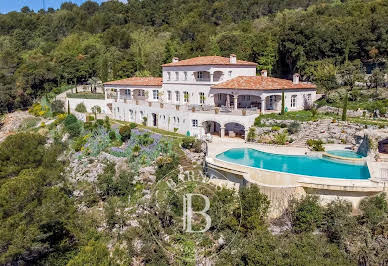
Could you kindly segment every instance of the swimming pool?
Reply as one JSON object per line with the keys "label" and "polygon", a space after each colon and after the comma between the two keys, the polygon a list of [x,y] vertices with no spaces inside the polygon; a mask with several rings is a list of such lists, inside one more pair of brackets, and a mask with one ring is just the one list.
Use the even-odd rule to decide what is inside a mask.
{"label": "swimming pool", "polygon": [[363,158],[363,156],[353,151],[349,150],[330,150],[326,153],[333,155],[348,158]]}
{"label": "swimming pool", "polygon": [[362,165],[343,163],[328,159],[324,159],[300,155],[282,155],[263,152],[254,149],[246,148],[238,148],[229,150],[217,155],[216,158],[225,161],[252,167],[281,172],[317,177],[337,178],[348,179],[366,179],[370,178],[369,170],[366,165]]}

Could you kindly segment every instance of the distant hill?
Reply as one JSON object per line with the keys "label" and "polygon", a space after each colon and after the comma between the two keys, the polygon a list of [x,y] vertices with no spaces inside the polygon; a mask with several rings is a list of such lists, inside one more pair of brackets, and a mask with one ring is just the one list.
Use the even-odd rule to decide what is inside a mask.
{"label": "distant hill", "polygon": [[28,106],[38,97],[63,84],[72,84],[88,80],[91,77],[98,76],[104,81],[136,75],[160,75],[160,65],[171,60],[174,55],[184,59],[200,55],[218,55],[227,56],[231,53],[235,53],[239,59],[257,62],[261,69],[268,69],[271,75],[287,77],[294,72],[299,72],[304,76],[306,69],[324,60],[328,60],[334,64],[340,64],[347,60],[360,60],[369,64],[384,66],[388,48],[388,0],[362,1],[358,0],[336,1],[301,0],[196,0],[192,1],[176,0],[129,0],[127,4],[117,1],[110,1],[99,4],[89,1],[80,6],[70,3],[64,3],[59,10],[32,12],[26,7],[21,11],[0,15],[0,110],[8,110]]}

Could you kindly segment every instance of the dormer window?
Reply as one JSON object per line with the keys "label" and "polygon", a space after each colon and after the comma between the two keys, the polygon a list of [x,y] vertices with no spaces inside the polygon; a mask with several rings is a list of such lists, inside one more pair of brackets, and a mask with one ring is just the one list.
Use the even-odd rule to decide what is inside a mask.
{"label": "dormer window", "polygon": [[177,82],[179,79],[179,72],[175,72]]}
{"label": "dormer window", "polygon": [[203,78],[203,73],[204,72],[201,71],[197,72],[197,78],[198,80],[202,80]]}
{"label": "dormer window", "polygon": [[184,72],[184,80],[187,81],[187,72]]}
{"label": "dormer window", "polygon": [[171,80],[171,73],[169,72],[167,72],[167,76],[168,80]]}

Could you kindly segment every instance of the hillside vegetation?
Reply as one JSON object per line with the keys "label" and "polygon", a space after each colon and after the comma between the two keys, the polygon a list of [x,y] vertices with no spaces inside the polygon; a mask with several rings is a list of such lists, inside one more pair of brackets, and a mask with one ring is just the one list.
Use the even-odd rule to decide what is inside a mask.
{"label": "hillside vegetation", "polygon": [[173,55],[183,59],[201,55],[217,55],[228,56],[232,53],[236,53],[238,58],[257,62],[260,69],[267,69],[272,76],[287,77],[294,72],[300,72],[305,79],[313,79],[316,74],[313,70],[321,64],[339,65],[347,61],[361,60],[366,66],[384,64],[388,49],[388,0],[367,1],[355,0],[340,1],[300,0],[296,1],[244,0],[197,0],[193,1],[173,0],[160,1],[150,0],[129,0],[127,4],[117,1],[107,1],[100,5],[89,0],[80,6],[70,3],[64,3],[59,10],[48,9],[35,12],[26,7],[19,12],[12,12],[0,15],[0,113],[31,105],[35,99],[66,84],[80,83],[96,76],[104,81],[131,76],[161,75],[160,65],[170,61]]}

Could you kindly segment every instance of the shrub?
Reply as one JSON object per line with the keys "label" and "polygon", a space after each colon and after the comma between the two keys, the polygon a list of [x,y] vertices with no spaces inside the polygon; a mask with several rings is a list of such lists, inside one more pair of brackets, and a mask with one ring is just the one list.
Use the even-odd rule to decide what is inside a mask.
{"label": "shrub", "polygon": [[301,127],[300,123],[299,123],[295,121],[293,121],[288,127],[288,131],[290,134],[294,134],[299,132]]}
{"label": "shrub", "polygon": [[274,131],[279,131],[281,128],[278,126],[272,126],[271,130]]}
{"label": "shrub", "polygon": [[72,98],[89,99],[97,99],[101,100],[105,99],[105,95],[101,93],[92,93],[94,94],[88,93],[68,93],[66,94],[67,98]]}
{"label": "shrub", "polygon": [[279,133],[275,135],[275,139],[274,140],[275,144],[281,145],[285,145],[287,141],[288,135],[286,132],[282,132],[284,133]]}
{"label": "shrub", "polygon": [[80,135],[82,130],[82,122],[77,120],[77,119],[74,115],[70,114],[65,118],[64,123],[64,125],[66,130],[70,135],[71,137],[75,137]]}
{"label": "shrub", "polygon": [[255,118],[254,122],[254,126],[259,127],[263,126],[263,124],[262,124],[260,116],[259,116]]}
{"label": "shrub", "polygon": [[64,111],[64,107],[65,105],[63,101],[59,100],[54,100],[51,104],[51,109],[53,113],[63,113]]}
{"label": "shrub", "polygon": [[317,116],[318,112],[319,111],[315,108],[311,108],[309,111],[311,112],[312,118],[315,118]]}
{"label": "shrub", "polygon": [[292,226],[292,230],[297,233],[308,232],[312,232],[321,226],[323,219],[323,210],[319,203],[319,198],[316,196],[309,195],[299,200],[292,200],[290,203],[290,213]]}
{"label": "shrub", "polygon": [[83,147],[87,142],[88,138],[89,140],[90,135],[84,135],[86,136],[81,136],[76,138],[72,145],[72,148],[77,152],[81,151]]}
{"label": "shrub", "polygon": [[385,193],[381,193],[381,194],[363,199],[360,204],[360,209],[363,213],[361,219],[362,222],[370,226],[374,226],[378,224],[388,217],[388,207],[387,203],[386,194]]}
{"label": "shrub", "polygon": [[282,128],[287,128],[287,124],[285,123],[281,123],[279,126]]}
{"label": "shrub", "polygon": [[179,128],[175,128],[173,129],[174,131],[175,134],[177,132]]}
{"label": "shrub", "polygon": [[93,128],[93,123],[91,122],[85,122],[84,125],[84,129],[87,130],[92,130]]}
{"label": "shrub", "polygon": [[108,130],[112,129],[111,128],[111,125],[110,120],[108,116],[105,116],[104,125],[104,127]]}
{"label": "shrub", "polygon": [[182,145],[181,143],[182,148],[187,149],[191,149],[193,147],[195,140],[195,138],[193,137],[186,136],[188,137],[184,137],[182,140]]}
{"label": "shrub", "polygon": [[69,125],[77,122],[78,121],[76,117],[74,115],[70,114],[69,116],[68,114],[64,120],[64,123],[65,127],[69,126]]}
{"label": "shrub", "polygon": [[131,129],[135,129],[137,126],[137,124],[132,122],[129,124],[129,125]]}
{"label": "shrub", "polygon": [[109,134],[109,136],[110,140],[114,141],[116,138],[116,133],[114,131],[110,131]]}
{"label": "shrub", "polygon": [[46,137],[37,134],[25,133],[19,133],[12,135],[8,136],[4,141],[0,143],[0,180],[5,177],[13,176],[18,175],[21,170],[31,168],[31,169],[39,167],[43,163],[43,159],[46,152],[44,145],[46,142]]}
{"label": "shrub", "polygon": [[75,111],[82,113],[86,113],[87,112],[86,105],[85,107],[84,103],[81,103],[77,104],[77,105],[75,109]]}
{"label": "shrub", "polygon": [[139,139],[139,144],[143,146],[147,146],[151,145],[154,141],[154,139],[152,138],[150,133],[148,132],[145,133],[139,136],[138,141]]}
{"label": "shrub", "polygon": [[237,219],[241,218],[241,225],[242,229],[249,230],[260,229],[265,223],[268,212],[270,206],[270,202],[268,198],[265,194],[261,193],[259,188],[255,185],[252,185],[248,187],[243,187],[240,191],[241,208],[242,210],[242,217],[238,217],[241,213],[239,212],[236,213]]}
{"label": "shrub", "polygon": [[325,148],[323,146],[323,141],[319,139],[318,140],[310,139],[308,140],[307,140],[306,144],[314,151],[325,151]]}
{"label": "shrub", "polygon": [[143,123],[142,121],[143,126],[146,126],[147,124],[147,119],[148,121],[147,117],[143,117]]}
{"label": "shrub", "polygon": [[36,116],[43,116],[48,112],[48,108],[45,106],[40,105],[42,104],[36,103],[35,103],[29,110],[28,112]]}
{"label": "shrub", "polygon": [[158,181],[162,179],[167,175],[175,181],[177,181],[177,172],[173,170],[177,169],[179,161],[176,155],[172,154],[171,156],[161,156],[156,159],[156,164],[157,166],[155,174],[156,176],[156,181]]}
{"label": "shrub", "polygon": [[337,244],[341,244],[348,234],[351,229],[355,227],[356,223],[355,218],[351,215],[352,207],[351,203],[344,200],[338,200],[332,201],[328,204],[326,209],[324,213],[324,217],[323,230],[326,234],[330,241]]}
{"label": "shrub", "polygon": [[120,126],[119,133],[121,136],[122,141],[124,142],[130,139],[131,135],[131,127],[126,125],[121,127]]}
{"label": "shrub", "polygon": [[104,120],[102,119],[98,119],[97,118],[96,123],[98,126],[103,126],[104,124]]}
{"label": "shrub", "polygon": [[94,116],[90,115],[88,116],[86,116],[86,120],[87,122],[96,120],[94,118]]}
{"label": "shrub", "polygon": [[196,139],[193,145],[193,151],[196,153],[201,153],[202,151],[202,143],[201,141],[197,139],[197,141]]}
{"label": "shrub", "polygon": [[76,137],[80,135],[82,131],[82,125],[80,121],[76,121],[76,122],[71,124],[67,126],[66,127],[67,132],[69,133],[71,137]]}
{"label": "shrub", "polygon": [[253,127],[251,127],[248,132],[247,139],[247,141],[251,142],[255,140],[256,136],[256,129]]}

